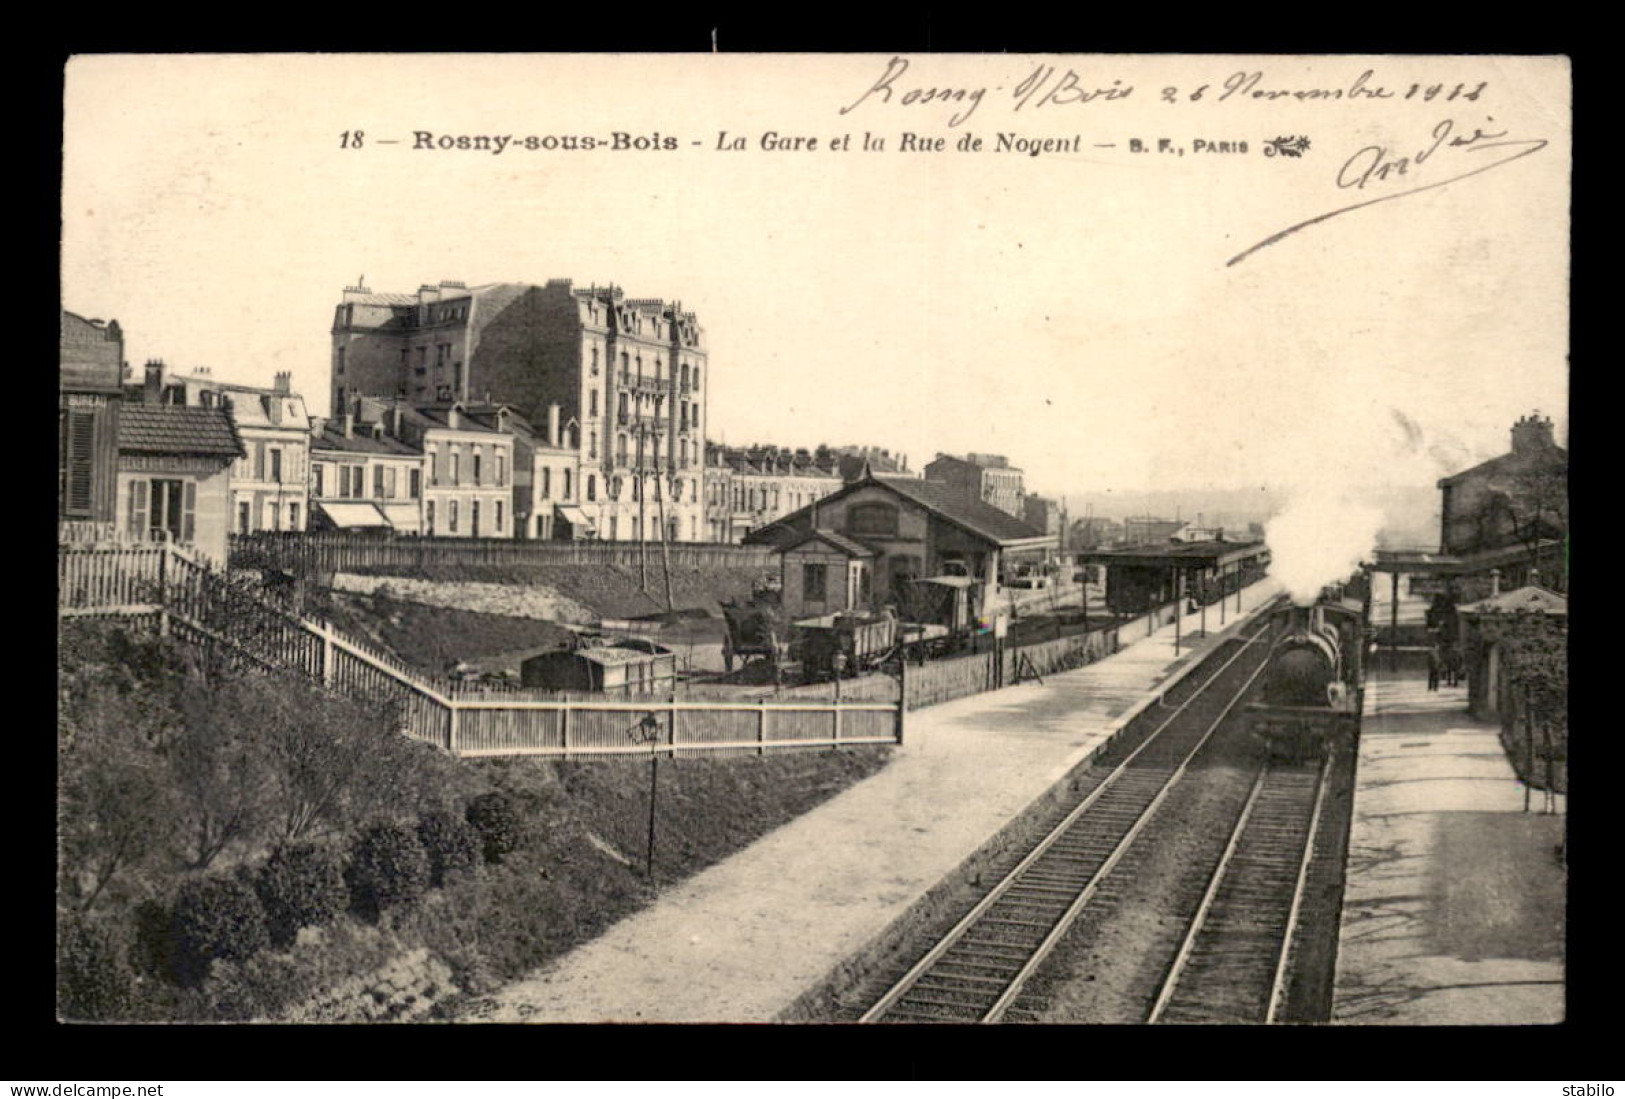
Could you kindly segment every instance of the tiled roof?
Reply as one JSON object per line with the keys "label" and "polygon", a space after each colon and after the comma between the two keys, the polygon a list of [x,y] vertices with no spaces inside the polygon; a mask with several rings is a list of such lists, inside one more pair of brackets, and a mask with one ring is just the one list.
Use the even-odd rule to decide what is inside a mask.
{"label": "tiled roof", "polygon": [[218,455],[235,458],[245,454],[234,425],[225,409],[163,405],[127,404],[120,410],[117,437],[120,452],[156,454],[191,454]]}
{"label": "tiled roof", "polygon": [[358,423],[352,436],[346,438],[341,429],[330,425],[325,428],[322,434],[313,436],[311,442],[312,451],[339,451],[355,453],[395,455],[412,457],[422,455],[420,450],[386,434],[382,438],[374,439],[371,430],[371,425]]}
{"label": "tiled roof", "polygon": [[1043,532],[976,497],[967,488],[946,483],[906,477],[876,476],[875,481],[910,499],[940,514],[948,520],[992,541],[1004,542],[1043,537]]}
{"label": "tiled roof", "polygon": [[748,534],[745,539],[746,544],[769,544],[780,546],[799,534],[790,534],[797,522],[810,520],[813,507],[823,508],[863,486],[880,485],[979,537],[999,545],[1047,537],[1043,532],[983,501],[961,486],[903,476],[876,476],[869,480],[855,482],[809,506],[800,509]]}
{"label": "tiled roof", "polygon": [[837,532],[822,530],[807,531],[806,533],[777,547],[778,552],[783,553],[814,540],[823,540],[850,556],[859,557],[871,557],[876,555],[876,551],[868,548],[860,543]]}
{"label": "tiled roof", "polygon": [[1542,453],[1532,454],[1507,453],[1487,460],[1467,469],[1437,481],[1436,487],[1442,488],[1459,484],[1467,480],[1493,476],[1506,466],[1514,472],[1545,470],[1567,466],[1568,454],[1565,448],[1553,446]]}
{"label": "tiled roof", "polygon": [[449,428],[448,417],[451,405],[437,405],[403,409],[403,413],[407,419],[417,418],[417,422],[423,427],[495,433],[495,427],[490,427],[467,414],[465,409],[458,428]]}

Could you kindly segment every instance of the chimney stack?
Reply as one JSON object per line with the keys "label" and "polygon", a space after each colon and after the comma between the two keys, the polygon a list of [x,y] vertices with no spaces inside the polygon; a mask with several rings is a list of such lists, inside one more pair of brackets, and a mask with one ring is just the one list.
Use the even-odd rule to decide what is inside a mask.
{"label": "chimney stack", "polygon": [[273,389],[277,394],[286,395],[291,395],[291,371],[282,371],[276,373],[274,377],[274,384]]}
{"label": "chimney stack", "polygon": [[1519,419],[1511,428],[1511,444],[1514,453],[1523,453],[1555,447],[1553,424],[1550,418],[1542,418],[1537,410],[1533,414]]}
{"label": "chimney stack", "polygon": [[149,359],[145,366],[145,374],[143,396],[143,403],[157,405],[160,401],[163,383],[164,365],[161,359]]}
{"label": "chimney stack", "polygon": [[455,430],[461,429],[462,425],[460,407],[454,403],[446,412],[446,420],[448,428]]}
{"label": "chimney stack", "polygon": [[349,438],[354,437],[355,415],[353,411],[346,410],[343,419],[343,431],[344,437]]}
{"label": "chimney stack", "polygon": [[548,445],[553,448],[560,448],[560,404],[553,403],[548,406],[547,433]]}
{"label": "chimney stack", "polygon": [[403,433],[404,413],[398,401],[391,405],[391,435],[397,439],[402,438]]}

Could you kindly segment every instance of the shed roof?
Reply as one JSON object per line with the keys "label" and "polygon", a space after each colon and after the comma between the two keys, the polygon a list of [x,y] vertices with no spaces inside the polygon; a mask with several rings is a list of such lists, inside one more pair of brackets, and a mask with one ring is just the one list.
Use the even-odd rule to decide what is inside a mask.
{"label": "shed roof", "polygon": [[1222,542],[1213,540],[1111,550],[1098,550],[1078,554],[1078,563],[1091,564],[1170,568],[1211,567],[1259,556],[1268,551],[1264,542]]}
{"label": "shed roof", "polygon": [[1567,600],[1565,596],[1538,585],[1527,585],[1476,602],[1459,606],[1458,611],[1464,614],[1525,612],[1554,615],[1567,615]]}

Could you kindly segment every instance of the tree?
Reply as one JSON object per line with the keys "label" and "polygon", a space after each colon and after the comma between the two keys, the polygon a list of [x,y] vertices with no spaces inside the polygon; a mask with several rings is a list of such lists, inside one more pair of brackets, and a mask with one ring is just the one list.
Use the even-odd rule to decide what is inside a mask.
{"label": "tree", "polygon": [[59,744],[59,826],[61,866],[67,889],[80,895],[79,911],[88,912],[116,878],[154,858],[168,847],[174,830],[176,799],[162,760],[150,738],[161,724],[148,706],[151,692],[135,691],[126,696],[111,690],[98,692],[72,715],[70,732]]}
{"label": "tree", "polygon": [[183,702],[184,725],[168,744],[165,753],[182,809],[181,826],[187,857],[195,869],[206,869],[231,842],[258,837],[269,815],[269,790],[272,777],[261,722],[268,712],[261,705],[266,692],[263,680],[230,677],[216,683],[211,690],[191,692]]}
{"label": "tree", "polygon": [[236,961],[250,957],[268,945],[269,939],[263,907],[250,883],[236,873],[189,878],[178,891],[173,912],[173,929],[181,980],[193,984],[206,975],[209,964],[216,959]]}
{"label": "tree", "polygon": [[253,679],[256,708],[251,718],[254,737],[263,745],[270,778],[267,787],[271,830],[284,843],[343,831],[349,825],[378,815],[409,816],[443,796],[450,764],[431,747],[402,736],[396,728],[391,708],[339,696],[294,676]]}
{"label": "tree", "polygon": [[348,889],[339,855],[330,848],[313,844],[297,844],[279,848],[261,868],[256,887],[266,914],[268,928],[273,942],[284,946],[293,942],[300,928],[329,923],[343,911],[348,901]]}
{"label": "tree", "polygon": [[114,1020],[124,1017],[130,1007],[134,978],[126,958],[123,945],[108,926],[78,916],[65,918],[59,926],[57,969],[58,1011],[64,1020]]}
{"label": "tree", "polygon": [[430,861],[414,829],[396,823],[379,823],[363,832],[352,847],[348,875],[353,902],[358,911],[374,917],[383,910],[409,903],[426,893],[430,882]]}
{"label": "tree", "polygon": [[1503,533],[1529,551],[1531,568],[1539,566],[1539,548],[1542,542],[1565,538],[1568,527],[1568,489],[1567,464],[1554,461],[1511,472],[1491,479],[1488,494],[1481,512],[1484,518],[1479,530],[1498,541]]}
{"label": "tree", "polygon": [[[1485,644],[1500,644],[1507,683],[1525,708],[1528,726],[1523,733],[1542,745],[1540,752],[1552,760],[1566,759],[1568,684],[1567,633],[1565,620],[1560,616],[1523,611],[1483,614],[1479,619],[1479,632]],[[1515,766],[1522,766],[1535,751],[1526,750],[1515,753]],[[1534,781],[1535,775],[1524,775],[1526,781]]]}

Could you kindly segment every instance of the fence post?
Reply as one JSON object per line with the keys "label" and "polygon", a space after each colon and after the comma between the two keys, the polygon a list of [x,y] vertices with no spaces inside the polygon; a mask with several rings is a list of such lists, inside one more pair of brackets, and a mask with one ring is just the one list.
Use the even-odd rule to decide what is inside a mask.
{"label": "fence post", "polygon": [[568,699],[564,699],[560,711],[560,729],[563,758],[569,758],[570,749],[569,732],[569,718],[571,712]]}
{"label": "fence post", "polygon": [[455,699],[450,699],[448,705],[447,751],[453,756],[457,755],[458,720],[459,714]]}
{"label": "fence post", "polygon": [[764,755],[767,742],[767,731],[768,711],[765,697],[759,704],[758,741],[758,755]]}
{"label": "fence post", "polygon": [[905,714],[909,704],[908,689],[909,677],[908,670],[908,663],[906,657],[900,664],[900,686],[896,721],[895,740],[898,745],[902,745],[904,741],[905,725]]}
{"label": "fence post", "polygon": [[320,624],[320,635],[322,643],[322,676],[324,685],[330,688],[334,685],[335,677],[335,650],[331,623],[324,620]]}
{"label": "fence post", "polygon": [[834,750],[839,750],[840,746],[841,726],[841,709],[838,697],[832,708],[833,720],[833,746]]}

